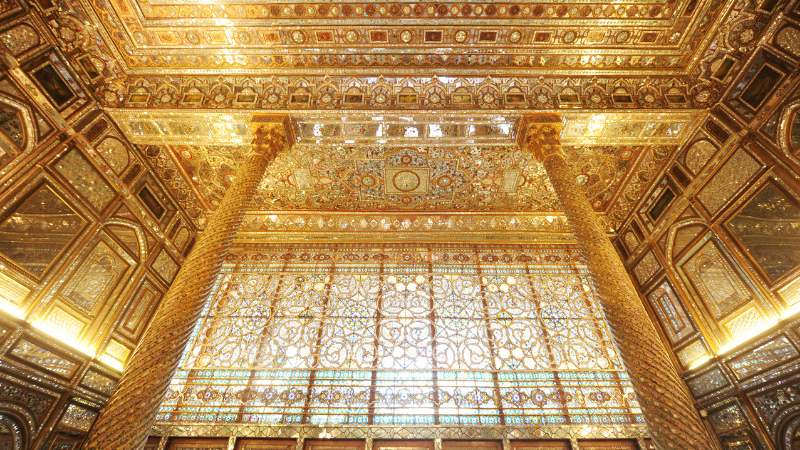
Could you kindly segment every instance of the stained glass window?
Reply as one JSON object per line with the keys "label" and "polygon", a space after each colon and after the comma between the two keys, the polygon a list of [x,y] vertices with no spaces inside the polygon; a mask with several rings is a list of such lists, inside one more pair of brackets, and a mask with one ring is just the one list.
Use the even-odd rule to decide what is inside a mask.
{"label": "stained glass window", "polygon": [[157,418],[161,423],[225,423],[425,426],[434,424],[467,426],[611,424],[643,423],[628,377],[622,367],[577,252],[573,247],[466,248],[462,247],[319,247],[291,250],[261,246],[257,250],[235,249],[233,261],[223,269]]}

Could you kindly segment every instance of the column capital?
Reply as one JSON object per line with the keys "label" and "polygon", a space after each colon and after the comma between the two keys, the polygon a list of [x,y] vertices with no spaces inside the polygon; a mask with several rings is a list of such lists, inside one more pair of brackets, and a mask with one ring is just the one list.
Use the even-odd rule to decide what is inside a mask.
{"label": "column capital", "polygon": [[295,141],[292,131],[288,115],[254,115],[250,124],[251,133],[253,137],[251,143],[251,153],[262,156],[271,161],[275,159],[279,153],[289,150]]}
{"label": "column capital", "polygon": [[532,153],[540,162],[553,155],[561,154],[561,146],[560,135],[563,125],[560,116],[553,114],[545,115],[527,115],[523,117],[519,137],[519,146],[525,151]]}

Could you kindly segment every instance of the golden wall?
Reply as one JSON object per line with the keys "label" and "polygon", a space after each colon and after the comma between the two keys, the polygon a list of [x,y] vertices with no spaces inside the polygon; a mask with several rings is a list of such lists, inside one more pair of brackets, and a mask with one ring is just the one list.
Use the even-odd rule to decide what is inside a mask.
{"label": "golden wall", "polygon": [[90,82],[105,69],[89,58],[78,59],[79,67],[71,65],[46,24],[47,16],[58,13],[55,4],[24,5],[6,1],[0,8],[0,214],[0,412],[0,421],[32,448],[68,448],[81,439],[113,389],[123,367],[194,242],[196,229],[137,147],[132,146],[97,105]]}
{"label": "golden wall", "polygon": [[[775,22],[767,42],[748,58],[719,103],[710,110],[706,122],[678,151],[620,229],[614,242],[661,333],[700,408],[708,415],[706,421],[728,449],[792,449],[798,429],[800,378],[797,365],[800,348],[800,230],[800,114],[800,96],[796,71],[800,52],[796,42],[800,32],[795,19],[787,18]],[[764,73],[780,75],[766,86]]]}

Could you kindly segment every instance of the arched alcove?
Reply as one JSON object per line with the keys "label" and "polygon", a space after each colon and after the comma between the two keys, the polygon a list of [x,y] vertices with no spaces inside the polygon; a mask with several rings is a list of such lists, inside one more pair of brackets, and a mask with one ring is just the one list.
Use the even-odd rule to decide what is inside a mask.
{"label": "arched alcove", "polygon": [[29,108],[23,104],[3,95],[0,95],[0,164],[6,162],[9,156],[13,156],[28,151],[33,147],[35,140],[35,134],[32,117]]}
{"label": "arched alcove", "polygon": [[25,450],[29,449],[35,435],[35,430],[37,425],[33,415],[28,409],[18,404],[7,402],[0,402],[0,450]]}

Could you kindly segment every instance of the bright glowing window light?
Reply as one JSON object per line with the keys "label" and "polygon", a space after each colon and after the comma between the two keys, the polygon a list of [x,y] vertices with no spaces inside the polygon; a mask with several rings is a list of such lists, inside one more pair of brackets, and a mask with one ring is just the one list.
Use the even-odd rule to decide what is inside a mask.
{"label": "bright glowing window light", "polygon": [[739,339],[734,340],[721,347],[717,353],[719,355],[723,355],[740,346],[746,343],[757,336],[774,327],[779,322],[776,320],[769,321],[766,321],[762,326],[754,328],[747,333],[742,335]]}
{"label": "bright glowing window light", "polygon": [[0,298],[0,309],[9,314],[15,317],[20,319],[24,319],[24,312],[16,305],[10,302],[3,298]]}
{"label": "bright glowing window light", "polygon": [[75,338],[52,326],[52,324],[42,320],[37,320],[30,323],[34,326],[34,327],[48,335],[53,337],[67,345],[93,358],[97,357],[95,351],[91,349],[87,346],[78,342]]}
{"label": "bright glowing window light", "polygon": [[123,364],[116,360],[116,359],[105,354],[102,354],[98,359],[102,362],[115,369],[119,371],[123,371],[124,367]]}

